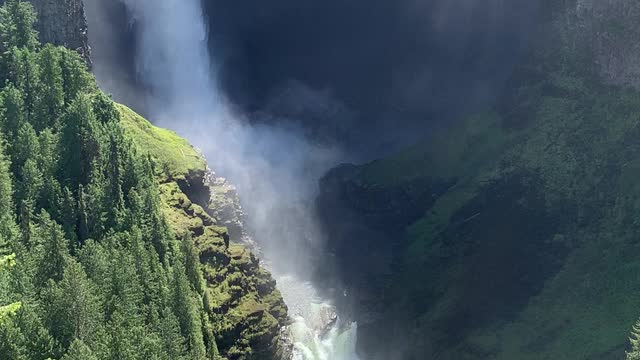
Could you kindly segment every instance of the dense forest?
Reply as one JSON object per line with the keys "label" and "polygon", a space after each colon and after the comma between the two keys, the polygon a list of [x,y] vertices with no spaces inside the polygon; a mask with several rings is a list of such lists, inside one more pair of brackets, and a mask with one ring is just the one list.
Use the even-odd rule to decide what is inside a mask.
{"label": "dense forest", "polygon": [[117,106],[99,90],[84,61],[76,52],[51,45],[41,45],[33,26],[36,20],[31,4],[17,0],[8,0],[0,10],[0,135],[2,142],[0,153],[0,263],[0,359],[214,359],[217,355],[216,343],[203,305],[204,283],[197,252],[190,236],[176,237],[161,210],[156,164],[125,132]]}

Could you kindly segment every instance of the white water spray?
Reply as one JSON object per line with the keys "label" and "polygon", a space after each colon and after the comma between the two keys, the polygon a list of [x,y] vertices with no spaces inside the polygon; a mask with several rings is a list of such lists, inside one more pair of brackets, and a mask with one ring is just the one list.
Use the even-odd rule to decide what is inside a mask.
{"label": "white water spray", "polygon": [[315,219],[313,204],[318,178],[338,160],[338,152],[312,143],[294,129],[268,126],[250,126],[243,117],[233,111],[218,88],[217,79],[207,46],[207,30],[199,0],[124,0],[134,20],[141,29],[136,61],[138,76],[150,88],[151,96],[148,102],[152,117],[157,124],[173,129],[187,138],[205,153],[212,168],[228,177],[237,187],[249,216],[247,224],[264,250],[285,299],[291,310],[295,360],[356,360],[355,345],[357,324],[345,323],[333,314],[331,304],[319,296],[311,284],[289,274],[306,274],[311,257],[322,248],[320,229]]}

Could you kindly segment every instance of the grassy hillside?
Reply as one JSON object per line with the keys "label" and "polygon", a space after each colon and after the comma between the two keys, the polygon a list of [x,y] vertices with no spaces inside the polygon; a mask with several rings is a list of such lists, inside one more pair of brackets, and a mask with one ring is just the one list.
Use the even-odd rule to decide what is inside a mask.
{"label": "grassy hillside", "polygon": [[[604,85],[599,76],[584,69],[581,63],[560,64],[536,56],[518,70],[501,101],[492,110],[476,114],[394,156],[361,166],[337,168],[324,179],[320,203],[326,222],[333,224],[331,244],[349,255],[340,263],[362,314],[361,349],[383,359],[386,347],[375,341],[390,332],[412,334],[393,343],[410,359],[623,359],[629,330],[640,313],[640,221],[640,185],[640,93],[634,89]],[[380,270],[365,278],[352,275],[357,268],[369,267]],[[388,259],[378,252],[391,254]]]}
{"label": "grassy hillside", "polygon": [[130,109],[123,105],[118,105],[118,109],[120,113],[124,128],[131,137],[134,138],[139,147],[150,153],[161,165],[160,169],[164,171],[166,175],[172,178],[183,178],[190,173],[202,173],[206,171],[206,161],[198,151],[186,140],[180,137],[174,132],[166,129],[155,127],[148,121]]}

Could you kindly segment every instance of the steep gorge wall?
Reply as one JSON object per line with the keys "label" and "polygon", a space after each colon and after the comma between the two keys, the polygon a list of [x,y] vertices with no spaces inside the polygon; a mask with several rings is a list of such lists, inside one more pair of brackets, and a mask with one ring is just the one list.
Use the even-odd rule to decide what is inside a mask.
{"label": "steep gorge wall", "polygon": [[164,214],[170,227],[178,238],[191,237],[198,251],[206,284],[203,300],[222,359],[235,360],[289,360],[290,345],[287,339],[287,327],[289,322],[287,308],[272,276],[262,265],[257,257],[246,246],[242,245],[241,216],[234,189],[210,173],[205,160],[193,146],[173,132],[155,127],[128,108],[120,106],[121,117],[127,131],[134,141],[156,161]]}
{"label": "steep gorge wall", "polygon": [[640,312],[637,277],[638,199],[638,124],[640,76],[640,3],[634,0],[542,0],[540,20],[527,56],[517,68],[497,107],[462,120],[454,126],[391,157],[360,166],[344,166],[329,173],[323,181],[319,205],[353,302],[359,326],[359,348],[372,359],[437,359],[441,360],[530,359],[623,359],[629,328]]}
{"label": "steep gorge wall", "polygon": [[640,46],[637,40],[640,36],[640,2],[629,0],[543,0],[543,11],[547,12],[542,18],[548,20],[540,29],[535,47],[539,51],[547,51],[547,56],[561,56],[566,66],[576,66],[576,62],[581,62],[586,67],[595,72],[605,83],[622,86],[630,86],[640,89]]}

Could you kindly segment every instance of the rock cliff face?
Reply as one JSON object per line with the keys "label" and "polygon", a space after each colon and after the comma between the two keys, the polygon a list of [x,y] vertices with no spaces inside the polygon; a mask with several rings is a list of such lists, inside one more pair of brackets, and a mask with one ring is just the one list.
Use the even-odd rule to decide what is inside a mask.
{"label": "rock cliff face", "polygon": [[191,236],[198,250],[207,287],[204,297],[204,308],[210,318],[219,352],[223,359],[234,360],[288,360],[289,349],[286,343],[286,330],[289,320],[286,306],[271,274],[262,267],[257,257],[243,244],[242,213],[237,204],[237,198],[233,188],[213,175],[207,167],[204,158],[187,142],[168,130],[156,128],[126,107],[120,107],[122,118],[129,135],[157,161],[161,195],[167,220],[177,237]]}
{"label": "rock cliff face", "polygon": [[[578,0],[564,1],[544,0],[543,5],[553,9],[550,16],[551,21],[546,25],[547,36],[560,36],[560,39],[552,40],[547,37],[541,37],[544,41],[556,43],[562,46],[562,51],[565,55],[569,53],[580,54],[589,66],[593,66],[604,82],[615,85],[640,87],[640,47],[636,40],[640,35],[640,5],[637,1],[621,0]],[[566,60],[575,61],[576,57],[571,57]]]}
{"label": "rock cliff face", "polygon": [[[38,22],[36,25],[42,43],[51,43],[64,46],[77,51],[90,63],[90,48],[88,43],[87,28],[87,24],[84,9],[84,4],[82,0],[29,0],[33,5],[36,10],[38,17]],[[0,0],[1,5],[6,0]]]}

